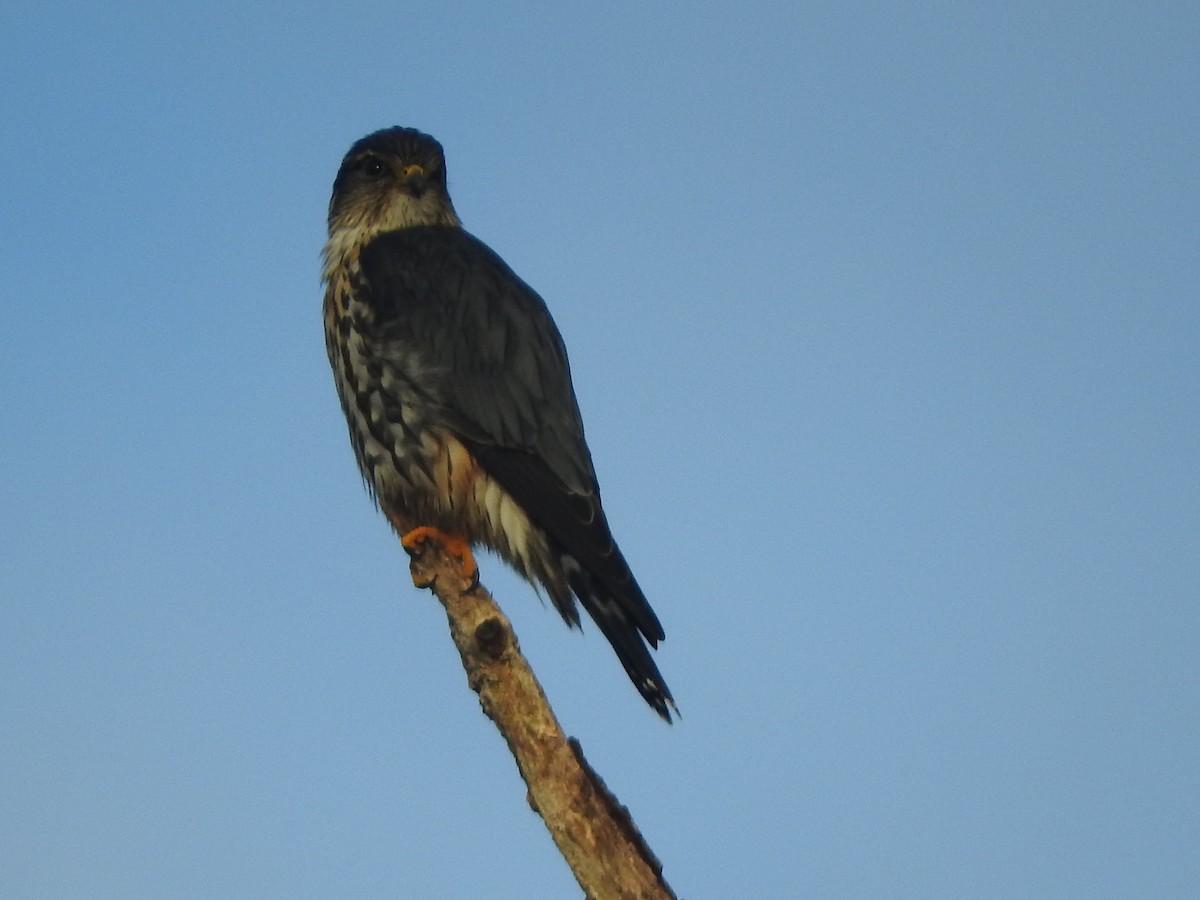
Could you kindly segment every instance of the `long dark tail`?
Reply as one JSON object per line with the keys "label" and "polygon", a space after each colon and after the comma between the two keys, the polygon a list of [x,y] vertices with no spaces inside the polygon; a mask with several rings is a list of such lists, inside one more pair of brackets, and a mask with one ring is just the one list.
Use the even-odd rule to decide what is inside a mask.
{"label": "long dark tail", "polygon": [[[636,582],[630,581],[624,586],[632,596],[618,598],[582,568],[572,555],[563,555],[562,565],[571,589],[614,649],[628,676],[645,701],[669,724],[672,720],[671,711],[678,713],[673,697],[647,646],[656,647],[663,634]],[[656,629],[634,621],[631,610],[648,611]]]}
{"label": "long dark tail", "polygon": [[460,438],[479,463],[515,499],[536,526],[544,530],[550,553],[529,567],[514,562],[526,576],[543,585],[568,624],[579,625],[579,616],[570,594],[574,594],[608,640],[640,694],[668,723],[678,710],[662,676],[648,651],[664,638],[663,629],[613,539],[600,504],[598,492],[583,493],[569,490],[539,455]]}

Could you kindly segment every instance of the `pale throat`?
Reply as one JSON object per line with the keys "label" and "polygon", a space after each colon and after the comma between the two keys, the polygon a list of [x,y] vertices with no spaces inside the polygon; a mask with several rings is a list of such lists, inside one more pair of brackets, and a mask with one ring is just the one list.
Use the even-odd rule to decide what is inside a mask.
{"label": "pale throat", "polygon": [[329,237],[323,251],[324,262],[322,280],[328,283],[339,269],[353,261],[363,246],[379,234],[411,227],[437,225],[461,228],[461,223],[448,197],[440,197],[430,192],[419,198],[404,194],[398,195],[381,208],[353,207],[340,213],[330,224]]}

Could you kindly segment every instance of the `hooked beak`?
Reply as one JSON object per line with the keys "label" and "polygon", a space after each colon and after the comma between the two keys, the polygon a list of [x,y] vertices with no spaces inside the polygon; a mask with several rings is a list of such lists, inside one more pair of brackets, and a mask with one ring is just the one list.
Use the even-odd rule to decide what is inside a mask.
{"label": "hooked beak", "polygon": [[403,183],[414,196],[419,197],[423,194],[427,187],[428,181],[426,174],[423,168],[415,163],[404,168],[401,173],[401,179]]}

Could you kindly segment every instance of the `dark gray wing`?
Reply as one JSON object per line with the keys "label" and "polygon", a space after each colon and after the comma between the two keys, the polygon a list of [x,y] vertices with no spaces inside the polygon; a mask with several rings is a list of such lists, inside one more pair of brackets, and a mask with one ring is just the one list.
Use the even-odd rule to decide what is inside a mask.
{"label": "dark gray wing", "polygon": [[[378,339],[398,353],[411,352],[421,357],[435,406],[485,470],[505,488],[539,526],[612,594],[652,645],[663,638],[663,630],[614,541],[600,505],[599,492],[571,380],[565,346],[543,300],[488,247],[461,229],[446,227],[414,227],[383,234],[362,249],[361,264],[376,322]],[[571,584],[594,616],[584,584]]]}
{"label": "dark gray wing", "polygon": [[533,453],[542,460],[569,491],[587,494],[596,491],[596,481],[571,380],[565,346],[543,301],[492,250],[462,229],[447,227],[413,227],[381,235],[363,249],[361,259],[381,342],[394,343],[398,352],[416,352],[427,366],[444,415],[460,435],[478,443]]}

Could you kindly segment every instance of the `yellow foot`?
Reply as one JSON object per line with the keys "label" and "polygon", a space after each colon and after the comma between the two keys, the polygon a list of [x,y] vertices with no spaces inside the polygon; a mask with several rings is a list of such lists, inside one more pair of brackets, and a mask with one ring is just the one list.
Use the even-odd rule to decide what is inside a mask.
{"label": "yellow foot", "polygon": [[[459,536],[448,534],[430,526],[420,526],[405,533],[401,538],[401,544],[411,557],[421,553],[421,545],[427,541],[434,541],[440,544],[451,554],[457,557],[462,561],[465,574],[473,585],[478,583],[478,567],[467,541]],[[420,587],[428,587],[429,583],[416,585]]]}

